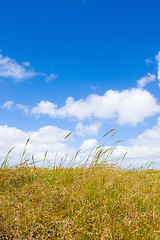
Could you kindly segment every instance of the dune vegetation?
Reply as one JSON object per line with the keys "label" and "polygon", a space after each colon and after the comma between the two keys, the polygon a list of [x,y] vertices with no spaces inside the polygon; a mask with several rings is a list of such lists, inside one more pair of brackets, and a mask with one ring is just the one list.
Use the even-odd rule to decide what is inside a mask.
{"label": "dune vegetation", "polygon": [[1,165],[0,172],[0,239],[78,239],[125,239],[123,240],[132,239],[160,239],[160,171],[152,169],[121,169],[114,164],[108,164],[110,153],[102,150],[99,146],[96,150],[92,161],[89,166],[85,165],[73,167],[74,158],[71,165],[64,167],[61,165],[51,168],[41,167],[36,167],[34,164],[30,165],[25,161],[14,167],[7,167],[7,157]]}

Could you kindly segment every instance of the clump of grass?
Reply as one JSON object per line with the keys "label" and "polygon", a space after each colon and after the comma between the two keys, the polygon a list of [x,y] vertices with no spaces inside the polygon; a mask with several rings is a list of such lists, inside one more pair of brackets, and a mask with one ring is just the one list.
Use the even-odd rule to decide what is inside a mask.
{"label": "clump of grass", "polygon": [[[44,156],[43,168],[36,167],[36,162],[32,156],[33,164],[31,165],[24,159],[25,155],[22,154],[21,163],[15,167],[7,167],[8,154],[3,165],[3,162],[0,169],[0,239],[99,239],[125,239],[160,239],[160,171],[156,170],[121,170],[117,161],[112,162],[112,153],[115,148],[105,149],[101,146],[92,149],[86,160],[78,167],[75,163],[79,152],[75,156],[65,168],[63,164],[64,160],[57,166],[55,166],[51,169],[44,167],[47,151]],[[23,152],[26,152],[27,146],[26,144]]]}

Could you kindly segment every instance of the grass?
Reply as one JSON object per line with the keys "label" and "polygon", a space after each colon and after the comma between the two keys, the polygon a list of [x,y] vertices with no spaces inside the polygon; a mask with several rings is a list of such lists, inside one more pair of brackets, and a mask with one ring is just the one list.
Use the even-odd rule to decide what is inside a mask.
{"label": "grass", "polygon": [[0,239],[160,239],[160,171],[156,170],[126,171],[118,170],[103,166],[95,166],[88,168],[58,168],[54,169],[25,167],[17,168],[0,169]]}
{"label": "grass", "polygon": [[7,163],[8,155],[4,160],[0,169],[0,239],[70,239],[111,239],[115,240],[124,239],[124,240],[131,239],[153,239],[157,240],[160,239],[160,170],[154,170],[145,169],[137,170],[122,170],[110,161],[112,149],[110,151],[104,150],[99,146],[94,153],[92,161],[87,165],[88,159],[79,167],[72,167],[77,155],[72,160],[70,166],[66,167],[59,166],[52,169],[43,167],[39,168],[35,166],[35,161],[32,167],[24,160],[24,154],[19,165],[15,167],[7,167]]}

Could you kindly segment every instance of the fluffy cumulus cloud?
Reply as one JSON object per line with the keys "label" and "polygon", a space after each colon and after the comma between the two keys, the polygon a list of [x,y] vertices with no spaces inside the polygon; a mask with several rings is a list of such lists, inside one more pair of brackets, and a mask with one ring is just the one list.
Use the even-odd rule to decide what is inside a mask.
{"label": "fluffy cumulus cloud", "polygon": [[[25,159],[31,160],[31,156],[34,155],[35,161],[42,161],[37,165],[42,166],[43,160],[46,150],[48,150],[47,161],[51,160],[50,164],[55,164],[55,158],[58,165],[60,163],[60,159],[68,154],[68,163],[72,157],[73,157],[77,150],[70,146],[68,142],[70,138],[64,139],[70,131],[61,129],[55,126],[48,126],[41,128],[37,131],[27,132],[6,125],[4,126],[0,126],[0,156],[2,160],[0,163],[1,164],[8,150],[15,146],[15,147],[11,153],[10,164],[11,165],[20,163],[21,156],[23,152],[25,144],[27,139],[30,138],[27,148],[28,148]],[[160,169],[160,117],[159,117],[156,125],[151,128],[146,130],[141,134],[134,139],[129,140],[126,146],[117,145],[112,156],[113,159],[117,159],[121,156],[127,151],[127,154],[122,165],[124,167],[128,167],[131,163],[132,167],[137,168],[143,166],[147,163],[153,163],[153,168],[157,168]],[[84,163],[86,159],[90,156],[88,161],[92,160],[92,155],[94,154],[94,150],[98,145],[98,141],[95,139],[85,139],[81,145],[78,149],[82,149],[81,150],[77,157],[76,162],[80,163]],[[107,150],[110,146],[106,146]]]}
{"label": "fluffy cumulus cloud", "polygon": [[84,136],[97,134],[102,124],[100,122],[96,122],[89,125],[85,125],[80,121],[76,126],[76,134],[80,136]]}
{"label": "fluffy cumulus cloud", "polygon": [[30,62],[22,62],[22,64],[16,63],[18,62],[14,59],[8,57],[4,57],[1,53],[0,55],[0,77],[6,78],[10,78],[14,80],[14,82],[18,83],[23,81],[27,79],[33,78],[37,76],[41,76],[45,78],[46,82],[52,81],[56,79],[58,76],[54,74],[47,75],[46,73],[42,73],[36,72],[30,67]]}
{"label": "fluffy cumulus cloud", "polygon": [[141,78],[141,79],[137,81],[138,85],[138,87],[143,87],[149,83],[154,82],[156,78],[156,75],[154,74],[147,73],[147,75],[146,76]]}
{"label": "fluffy cumulus cloud", "polygon": [[56,117],[56,113],[57,105],[48,101],[42,101],[37,105],[38,106],[33,108],[31,113],[34,114],[38,114],[38,115],[42,114],[43,115],[47,115],[51,117],[51,118],[55,118]]}
{"label": "fluffy cumulus cloud", "polygon": [[[143,132],[133,139],[129,139],[124,145],[117,143],[113,152],[112,156],[112,160],[115,161],[119,159],[120,161],[117,163],[121,163],[121,167],[126,168],[130,167],[131,168],[135,168],[146,167],[150,165],[151,168],[160,169],[160,117],[159,117],[156,125],[155,125],[151,128],[147,129]],[[88,155],[90,155],[90,160],[92,160],[92,155],[94,154],[94,150],[98,145],[98,143],[96,139],[87,139],[89,140],[84,140],[80,148],[82,152],[79,157],[79,159],[87,159]],[[108,149],[112,146],[106,145],[108,146],[104,146],[104,149]],[[123,161],[121,162],[122,159],[125,153],[127,153]]]}
{"label": "fluffy cumulus cloud", "polygon": [[95,139],[87,139],[85,140],[84,140],[79,149],[80,149],[80,152],[78,156],[77,157],[77,161],[78,161],[83,164],[87,161],[86,160],[90,163],[93,159],[94,152],[96,148],[98,145],[98,141]]}
{"label": "fluffy cumulus cloud", "polygon": [[129,166],[130,164],[135,168],[143,166],[147,163],[148,165],[152,163],[151,167],[155,168],[160,169],[160,147],[159,149],[160,143],[160,117],[159,117],[156,125],[154,126],[150,129],[145,130],[142,134],[138,135],[135,139],[132,139],[128,140],[128,145],[126,146],[118,145],[115,151],[115,156],[119,156],[127,152],[127,154],[124,162],[125,166]]}
{"label": "fluffy cumulus cloud", "polygon": [[[63,141],[65,137],[69,132],[68,130],[64,130],[59,128],[55,126],[48,126],[41,128],[37,131],[29,132],[22,131],[13,127],[4,126],[0,126],[0,153],[1,159],[3,159],[8,150],[15,146],[14,150],[11,153],[10,165],[12,165],[20,163],[20,158],[24,149],[25,143],[30,136],[30,140],[27,147],[28,149],[26,153],[26,159],[30,159],[31,161],[31,156],[34,155],[35,161],[42,160],[47,149],[48,151],[47,159],[51,161],[52,165],[54,162],[56,157],[57,159],[57,163],[59,162],[61,158],[66,156],[66,154],[73,155],[73,149],[67,145],[68,138],[64,141]],[[42,165],[42,162],[40,162],[40,165]]]}
{"label": "fluffy cumulus cloud", "polygon": [[0,160],[1,158],[0,165],[1,165],[6,156],[8,151],[13,147],[14,147],[13,151],[10,154],[9,165],[13,166],[20,163],[22,154],[24,150],[24,147],[28,138],[30,138],[27,146],[27,150],[25,155],[24,160],[29,160],[29,162],[32,162],[32,156],[33,154],[37,166],[42,166],[44,157],[47,149],[48,150],[46,161],[46,166],[52,166],[56,163],[58,165],[63,157],[64,160],[67,154],[67,157],[65,164],[67,164],[73,159],[76,154],[77,150],[81,149],[78,155],[77,154],[76,161],[77,165],[83,165],[88,157],[88,161],[92,161],[93,155],[94,155],[94,151],[98,145],[98,141],[95,139],[88,139],[84,140],[80,147],[76,148],[71,147],[69,143],[69,138],[65,139],[69,132],[70,131],[61,129],[55,126],[48,126],[41,128],[37,131],[27,132],[20,130],[14,127],[9,127],[6,125],[4,126],[0,126]]}
{"label": "fluffy cumulus cloud", "polygon": [[[15,147],[11,153],[11,157],[9,161],[10,165],[12,165],[20,163],[21,156],[23,152],[26,141],[30,136],[30,140],[27,147],[28,149],[26,153],[25,159],[31,160],[31,156],[34,155],[35,161],[40,161],[37,165],[42,166],[44,157],[46,150],[48,150],[47,163],[54,165],[56,158],[56,163],[59,164],[61,158],[66,156],[67,152],[69,157],[68,156],[67,162],[69,162],[76,152],[76,149],[73,149],[68,143],[69,139],[64,140],[65,136],[70,132],[68,130],[64,130],[54,126],[48,126],[41,128],[37,131],[30,132],[26,132],[15,128],[16,127],[0,126],[0,156],[2,160],[0,163],[1,164],[8,150],[15,146]],[[127,151],[127,154],[122,165],[124,167],[128,167],[131,163],[132,167],[137,168],[143,166],[147,163],[153,163],[153,168],[156,168],[160,169],[160,119],[159,117],[157,124],[150,129],[146,130],[135,139],[130,139],[127,146],[117,145],[117,146],[112,156],[112,159],[117,159],[121,156]],[[94,153],[94,149],[98,146],[98,141],[95,139],[86,139],[81,145],[79,149],[81,150],[77,157],[76,162],[80,164],[85,162],[89,155],[89,161],[91,161]],[[107,150],[110,146],[106,146]],[[50,159],[52,161],[49,163]]]}
{"label": "fluffy cumulus cloud", "polygon": [[32,114],[44,114],[54,118],[58,117],[61,118],[69,117],[70,118],[75,118],[81,121],[87,119],[94,119],[92,118],[101,119],[114,119],[117,123],[122,124],[126,124],[135,125],[140,122],[143,122],[145,118],[152,116],[160,112],[160,106],[157,102],[155,98],[148,91],[141,89],[134,88],[130,90],[119,91],[109,90],[102,96],[95,94],[89,95],[85,100],[81,99],[76,101],[71,97],[67,98],[65,105],[58,109],[54,103],[47,101],[43,101],[38,104],[38,106],[32,109]]}
{"label": "fluffy cumulus cloud", "polygon": [[[0,126],[0,160],[1,158],[0,165],[1,165],[8,151],[13,147],[14,147],[13,151],[10,154],[9,165],[12,166],[20,163],[21,157],[24,150],[24,147],[28,138],[30,138],[27,147],[27,151],[25,155],[24,160],[28,159],[32,163],[32,155],[34,155],[35,163],[37,160],[37,166],[42,166],[44,157],[46,151],[48,151],[47,156],[46,162],[46,166],[49,165],[53,166],[56,162],[58,165],[63,157],[65,159],[66,155],[68,156],[66,160],[65,164],[68,164],[75,155],[78,149],[71,147],[69,143],[71,138],[72,144],[74,143],[71,135],[66,140],[65,138],[69,133],[71,131],[61,129],[55,126],[48,126],[41,128],[37,131],[27,132],[20,130],[14,127],[9,127],[6,125],[4,126]],[[88,139],[84,140],[79,149],[81,150],[76,159],[77,164],[82,165],[80,164],[84,163],[91,151],[98,145],[98,141],[95,139]],[[92,156],[90,154],[90,159]]]}
{"label": "fluffy cumulus cloud", "polygon": [[96,145],[97,147],[98,141],[95,139],[86,139],[88,140],[84,140],[84,141],[80,147],[80,149],[83,151],[87,151],[85,150],[90,151],[91,151],[93,147],[94,148]]}

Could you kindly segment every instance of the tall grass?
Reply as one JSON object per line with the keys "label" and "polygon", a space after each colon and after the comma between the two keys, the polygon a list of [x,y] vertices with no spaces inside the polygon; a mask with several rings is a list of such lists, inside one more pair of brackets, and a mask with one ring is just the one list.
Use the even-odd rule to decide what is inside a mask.
{"label": "tall grass", "polygon": [[[14,167],[8,167],[7,160],[11,151],[10,151],[1,164],[0,173],[0,239],[99,239],[125,239],[123,240],[132,239],[160,239],[160,171],[147,169],[125,170],[120,168],[120,164],[124,157],[113,161],[112,156],[114,148],[105,149],[101,146],[96,147],[91,150],[88,156],[79,166],[76,162],[80,152],[79,150],[76,154],[65,167],[66,158],[62,159],[59,165],[53,165],[50,169],[45,167],[47,152],[44,155],[43,163],[41,168],[36,167],[36,162],[32,155],[32,162],[29,163],[25,158],[26,151],[28,142],[27,141],[21,159],[20,164]],[[114,134],[114,130],[108,132],[105,136],[109,134]]]}

